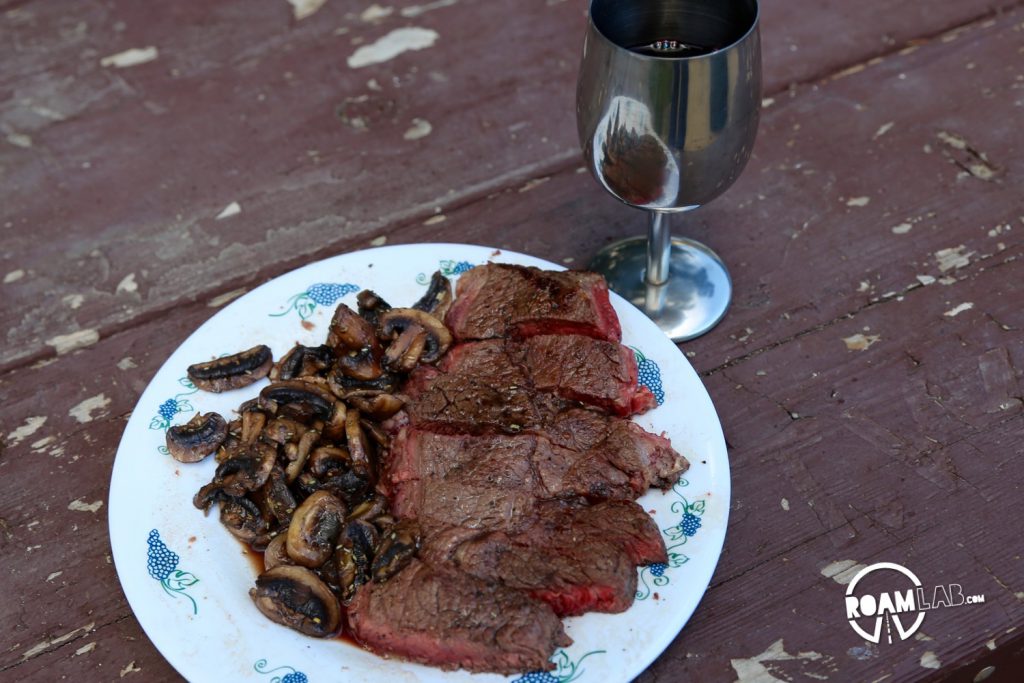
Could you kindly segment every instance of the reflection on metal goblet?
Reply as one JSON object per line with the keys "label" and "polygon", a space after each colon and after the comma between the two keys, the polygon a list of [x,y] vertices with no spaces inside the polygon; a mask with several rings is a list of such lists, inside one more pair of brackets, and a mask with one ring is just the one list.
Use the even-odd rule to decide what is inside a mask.
{"label": "reflection on metal goblet", "polygon": [[670,238],[669,216],[699,207],[723,193],[739,176],[750,156],[758,125],[761,91],[760,45],[757,0],[592,0],[577,93],[578,130],[587,165],[604,188],[623,202],[650,211],[649,237],[625,239],[601,250],[590,267],[606,276],[612,289],[639,306],[674,340],[690,339],[706,332],[723,317],[731,297],[731,280],[723,263],[709,248],[692,240]]}

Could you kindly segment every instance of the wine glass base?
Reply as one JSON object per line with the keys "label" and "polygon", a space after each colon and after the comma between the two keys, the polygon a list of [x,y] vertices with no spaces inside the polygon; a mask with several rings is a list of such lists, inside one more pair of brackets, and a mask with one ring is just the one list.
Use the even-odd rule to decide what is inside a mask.
{"label": "wine glass base", "polygon": [[671,239],[670,274],[666,283],[659,286],[648,285],[645,281],[647,258],[647,238],[636,237],[616,242],[601,250],[589,264],[590,269],[605,276],[611,289],[636,306],[655,322],[674,341],[685,341],[703,335],[715,326],[724,316],[731,300],[732,288],[731,278],[723,262],[711,249],[697,241],[684,238]]}

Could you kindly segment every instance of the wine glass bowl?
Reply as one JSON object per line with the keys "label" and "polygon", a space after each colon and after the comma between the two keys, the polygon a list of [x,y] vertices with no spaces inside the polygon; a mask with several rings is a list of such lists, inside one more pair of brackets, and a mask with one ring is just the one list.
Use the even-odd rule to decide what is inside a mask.
{"label": "wine glass bowl", "polygon": [[689,240],[669,240],[668,215],[694,209],[716,198],[732,185],[748,161],[757,131],[761,94],[760,44],[757,0],[592,0],[577,91],[577,118],[580,141],[589,170],[607,191],[626,204],[652,212],[648,243],[635,239],[613,245],[601,253],[591,266],[604,273],[613,289],[644,308],[674,340],[691,338],[711,328],[723,316],[731,294],[731,282],[722,262],[709,249]]}

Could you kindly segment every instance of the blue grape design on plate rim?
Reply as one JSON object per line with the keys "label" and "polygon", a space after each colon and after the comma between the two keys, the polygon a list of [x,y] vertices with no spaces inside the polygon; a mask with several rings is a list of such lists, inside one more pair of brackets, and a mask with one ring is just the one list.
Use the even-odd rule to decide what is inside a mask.
{"label": "blue grape design on plate rim", "polygon": [[293,296],[286,302],[284,310],[278,313],[269,313],[268,317],[282,317],[294,310],[302,320],[306,320],[311,316],[318,306],[330,306],[345,296],[360,291],[360,286],[350,283],[315,283],[302,292]]}
{"label": "blue grape design on plate rim", "polygon": [[555,671],[536,671],[525,673],[511,683],[571,683],[581,677],[585,670],[580,666],[587,657],[597,654],[604,654],[606,650],[595,650],[586,653],[574,662],[565,650],[559,649],[550,659],[556,666]]}
{"label": "blue grape design on plate rim", "polygon": [[638,369],[638,384],[644,386],[649,389],[656,399],[658,406],[662,405],[665,398],[660,369],[659,365],[654,361],[646,356],[637,347],[629,347],[635,352]]}
{"label": "blue grape design on plate rim", "polygon": [[[472,269],[477,266],[467,261],[440,260],[438,269],[443,276],[450,277],[457,276]],[[431,276],[421,272],[416,277],[417,284],[425,285],[429,284]]]}
{"label": "blue grape design on plate rim", "polygon": [[267,659],[259,659],[254,663],[253,668],[257,673],[267,675],[275,673],[282,670],[289,670],[284,676],[274,676],[268,683],[308,683],[309,679],[305,673],[297,670],[293,667],[285,665],[279,666],[272,669],[268,669],[269,664]]}
{"label": "blue grape design on plate rim", "polygon": [[197,602],[186,592],[188,588],[196,584],[200,581],[194,574],[178,569],[179,556],[168,548],[161,538],[158,529],[152,529],[149,533],[147,540],[148,549],[147,556],[147,567],[149,575],[155,580],[159,581],[161,586],[167,594],[176,597],[183,596],[191,602],[193,609],[193,614],[198,614]]}
{"label": "blue grape design on plate rim", "polygon": [[701,519],[706,509],[705,499],[688,500],[680,490],[690,484],[682,477],[671,490],[680,499],[673,502],[670,508],[671,512],[680,516],[678,523],[662,530],[662,534],[666,537],[668,556],[668,563],[656,563],[642,568],[639,577],[641,585],[637,590],[636,600],[644,600],[651,596],[654,588],[670,584],[669,570],[678,568],[689,560],[689,556],[678,550],[699,531],[702,523]]}
{"label": "blue grape design on plate rim", "polygon": [[[178,379],[178,384],[187,390],[178,393],[164,401],[158,406],[156,415],[152,418],[149,426],[150,430],[166,431],[170,426],[175,416],[182,413],[190,413],[196,410],[187,397],[198,392],[197,388],[186,375]],[[158,451],[165,455],[169,454],[165,445],[158,446]]]}

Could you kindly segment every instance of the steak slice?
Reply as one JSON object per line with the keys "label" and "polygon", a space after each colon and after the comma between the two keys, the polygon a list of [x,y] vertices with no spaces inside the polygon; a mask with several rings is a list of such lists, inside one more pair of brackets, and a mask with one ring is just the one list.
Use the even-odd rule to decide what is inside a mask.
{"label": "steak slice", "polygon": [[450,528],[427,537],[421,554],[433,564],[451,566],[484,580],[497,581],[512,588],[527,591],[532,596],[548,603],[559,616],[578,615],[588,611],[617,612],[627,609],[632,603],[636,588],[636,565],[667,562],[667,550],[657,526],[641,507],[630,501],[613,501],[590,506],[576,506],[558,502],[540,503],[531,517],[519,520],[517,525],[485,532],[471,531],[465,528]]}
{"label": "steak slice", "polygon": [[541,547],[523,543],[521,538],[500,532],[493,532],[461,544],[455,551],[451,562],[462,571],[484,580],[497,581],[506,586],[527,592],[531,597],[548,603],[557,616],[573,616],[592,611],[614,613],[623,612],[632,605],[637,585],[637,572],[627,553],[612,542],[590,539],[586,543],[553,545]]}
{"label": "steak slice", "polygon": [[451,435],[404,427],[393,440],[384,478],[396,516],[417,519],[428,529],[452,527],[516,530],[522,519],[530,519],[537,501],[581,497],[593,500],[633,500],[652,486],[674,482],[687,464],[664,439],[648,433],[635,424],[580,409],[571,409],[554,419],[552,428],[544,433],[474,435]]}
{"label": "steak slice", "polygon": [[576,335],[538,335],[519,343],[507,342],[508,354],[523,368],[537,391],[556,393],[563,398],[594,406],[613,414],[624,417],[645,412],[657,406],[657,400],[647,387],[638,385],[638,370],[635,352],[622,344]]}
{"label": "steak slice", "polygon": [[445,569],[436,569],[414,559],[407,567],[382,585],[372,582],[361,587],[348,609],[348,625],[356,640],[376,654],[401,656],[410,660],[450,670],[461,667],[470,671],[507,674],[555,668],[548,660],[557,648],[572,644],[559,620],[549,607],[519,591]]}
{"label": "steak slice", "polygon": [[524,337],[540,334],[581,334],[610,341],[620,341],[621,328],[616,314],[610,303],[607,285],[603,277],[594,273],[575,271],[544,271],[537,268],[503,264],[484,264],[461,275],[457,285],[457,296],[446,317],[446,324],[458,341],[498,338],[513,336]]}

